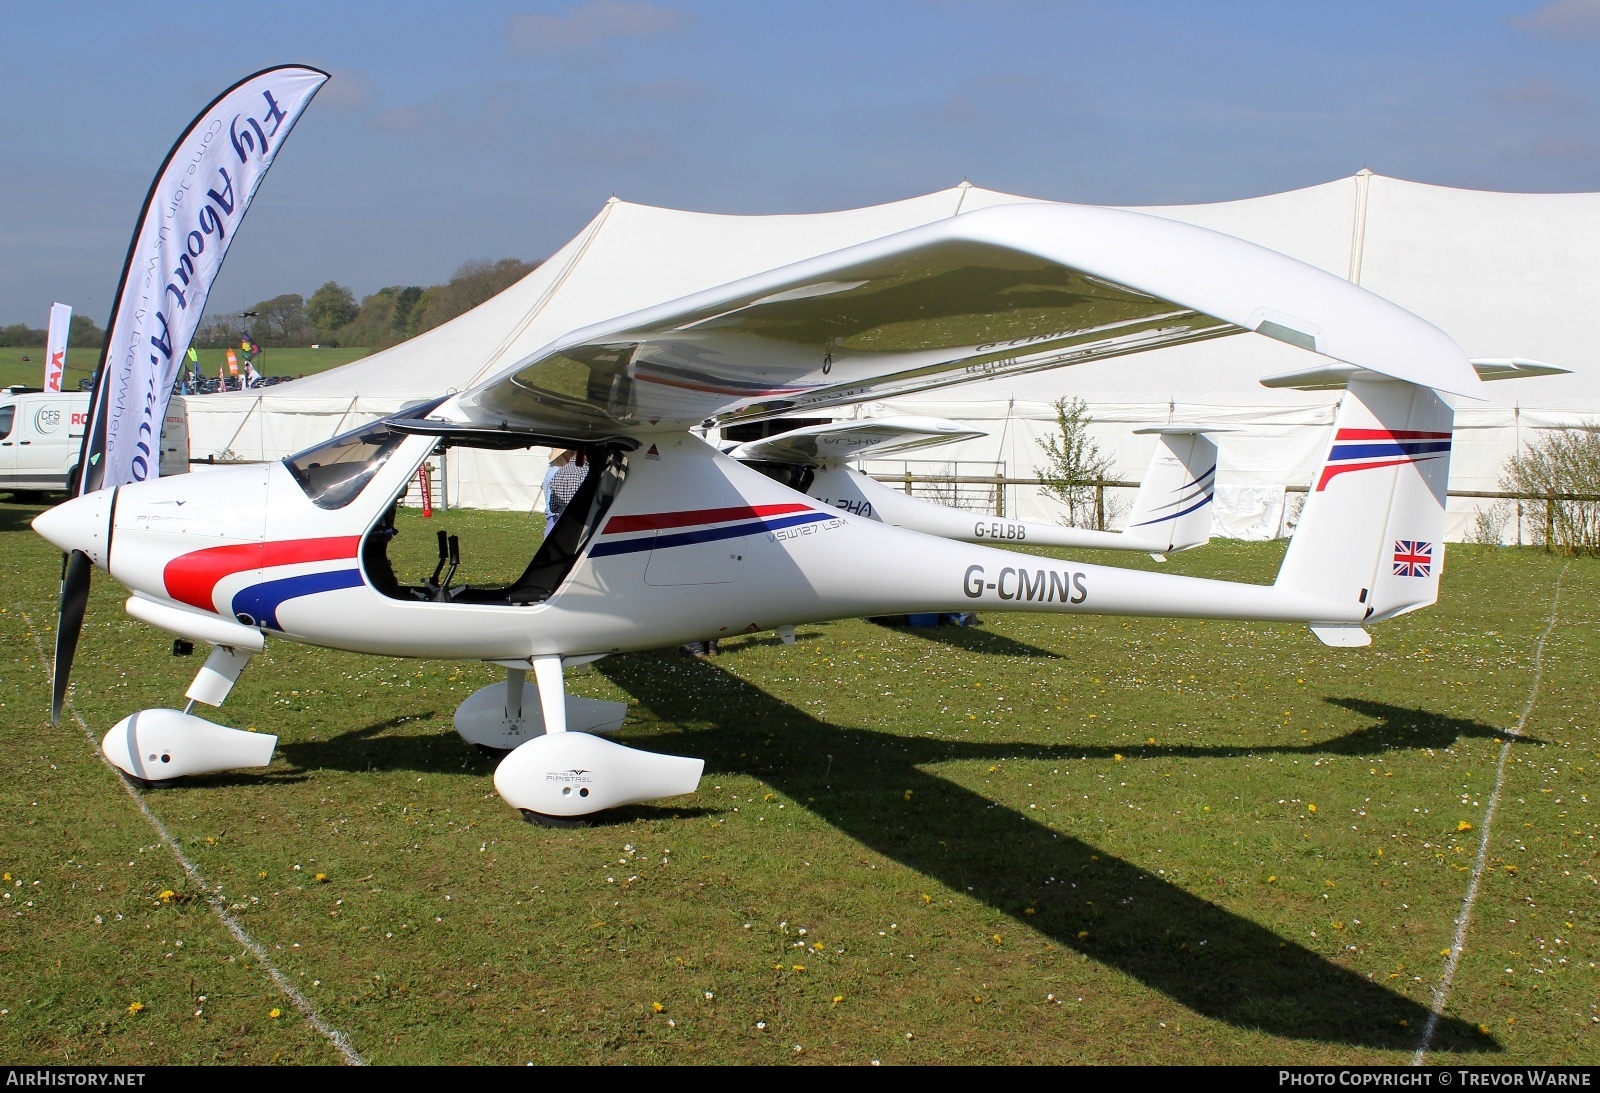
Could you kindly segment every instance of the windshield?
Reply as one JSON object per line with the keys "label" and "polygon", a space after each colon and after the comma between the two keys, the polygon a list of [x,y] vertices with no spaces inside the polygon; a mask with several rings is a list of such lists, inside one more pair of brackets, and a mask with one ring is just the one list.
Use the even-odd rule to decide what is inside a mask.
{"label": "windshield", "polygon": [[355,499],[404,439],[405,435],[391,430],[380,421],[357,429],[283,460],[292,475],[314,504],[325,509],[341,509]]}

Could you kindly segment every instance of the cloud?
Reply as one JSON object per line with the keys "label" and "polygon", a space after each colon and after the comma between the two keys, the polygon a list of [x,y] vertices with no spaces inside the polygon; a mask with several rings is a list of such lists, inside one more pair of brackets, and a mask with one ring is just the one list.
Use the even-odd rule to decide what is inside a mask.
{"label": "cloud", "polygon": [[373,102],[377,93],[375,86],[363,69],[331,69],[329,79],[317,96],[318,106],[356,110],[365,108]]}
{"label": "cloud", "polygon": [[1491,98],[1500,104],[1534,110],[1553,116],[1572,116],[1590,113],[1591,102],[1555,81],[1535,78],[1524,81],[1514,86],[1491,91]]}
{"label": "cloud", "polygon": [[1539,34],[1564,38],[1600,38],[1600,0],[1550,0],[1525,17],[1513,17],[1508,20],[1511,24]]}
{"label": "cloud", "polygon": [[378,129],[395,133],[414,135],[430,134],[447,127],[448,110],[441,101],[430,101],[390,109],[379,115],[373,122]]}
{"label": "cloud", "polygon": [[619,84],[607,87],[608,92],[612,97],[627,101],[648,101],[670,103],[700,103],[714,99],[713,89],[706,84],[693,81],[667,79],[649,82]]}
{"label": "cloud", "polygon": [[589,0],[560,15],[525,13],[512,16],[508,25],[508,36],[512,52],[536,55],[552,55],[596,48],[618,39],[653,39],[674,33],[690,25],[694,19],[689,13],[637,0]]}
{"label": "cloud", "polygon": [[1600,164],[1600,143],[1588,139],[1563,137],[1549,137],[1535,141],[1526,148],[1525,154],[1536,160],[1554,164],[1577,166],[1592,169]]}

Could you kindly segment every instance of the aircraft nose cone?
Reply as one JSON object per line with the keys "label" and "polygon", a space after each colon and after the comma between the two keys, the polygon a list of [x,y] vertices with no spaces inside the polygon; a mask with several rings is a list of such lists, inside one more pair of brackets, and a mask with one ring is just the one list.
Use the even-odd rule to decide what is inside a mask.
{"label": "aircraft nose cone", "polygon": [[38,515],[32,522],[33,529],[48,541],[65,552],[76,550],[84,552],[97,567],[106,568],[111,530],[110,521],[112,498],[115,490],[107,489],[71,499]]}

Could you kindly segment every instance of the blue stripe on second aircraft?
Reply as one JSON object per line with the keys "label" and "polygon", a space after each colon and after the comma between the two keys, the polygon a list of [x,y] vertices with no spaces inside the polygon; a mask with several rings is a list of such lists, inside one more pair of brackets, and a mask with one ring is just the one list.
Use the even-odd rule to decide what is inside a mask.
{"label": "blue stripe on second aircraft", "polygon": [[1159,517],[1131,526],[1143,526],[1176,520],[1203,507],[1212,502],[1213,496],[1209,494],[1189,508],[1169,516]]}
{"label": "blue stripe on second aircraft", "polygon": [[590,557],[602,557],[709,542],[752,534],[764,533],[791,527],[836,518],[832,513],[811,512],[796,515],[666,535],[665,534],[597,544],[590,553]]}

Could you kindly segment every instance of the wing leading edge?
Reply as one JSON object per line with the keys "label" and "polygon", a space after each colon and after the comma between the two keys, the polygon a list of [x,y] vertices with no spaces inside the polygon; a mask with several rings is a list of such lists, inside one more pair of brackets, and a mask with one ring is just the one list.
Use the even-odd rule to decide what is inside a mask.
{"label": "wing leading edge", "polygon": [[1369,370],[1472,396],[1480,383],[1453,340],[1423,319],[1330,274],[1233,237],[1148,215],[1088,206],[1027,204],[978,210],[774,270],[572,333],[457,398],[450,416],[474,425],[523,430],[579,442],[680,430],[714,418],[726,423],[855,403],[995,376],[1021,374],[1253,330]]}

